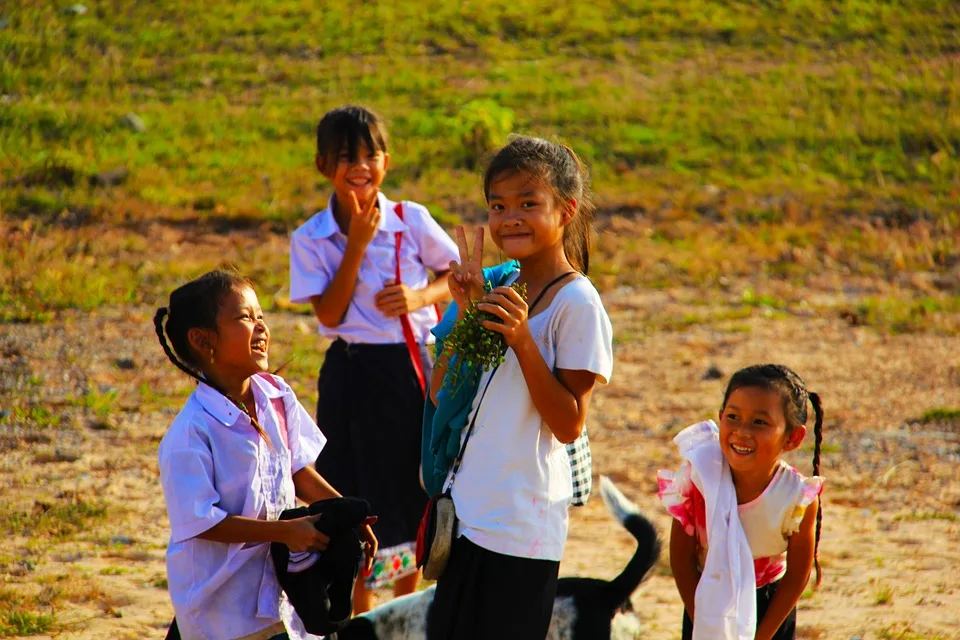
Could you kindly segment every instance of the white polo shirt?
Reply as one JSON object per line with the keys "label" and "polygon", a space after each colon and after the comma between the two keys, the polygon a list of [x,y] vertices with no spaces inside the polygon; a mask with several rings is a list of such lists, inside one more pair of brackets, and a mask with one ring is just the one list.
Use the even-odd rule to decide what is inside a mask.
{"label": "white polo shirt", "polygon": [[[169,591],[183,640],[224,640],[244,637],[283,621],[294,638],[306,638],[299,620],[281,593],[267,544],[229,544],[196,538],[230,515],[276,520],[282,510],[296,506],[292,474],[313,463],[327,441],[287,384],[278,377],[280,390],[258,376],[251,377],[258,420],[271,441],[269,446],[256,432],[248,417],[220,393],[200,382],[159,444],[159,469],[171,530],[166,557]],[[270,398],[282,398],[286,410],[287,438],[283,436]]]}
{"label": "white polo shirt", "polygon": [[[333,329],[319,325],[320,334],[330,339],[340,338],[350,343],[399,344],[405,342],[400,318],[387,318],[375,307],[375,296],[395,277],[396,261],[395,233],[402,232],[400,256],[402,282],[413,289],[423,289],[429,282],[428,269],[434,272],[448,271],[451,261],[460,259],[457,245],[432,217],[424,206],[413,202],[403,202],[403,221],[394,212],[395,203],[381,193],[378,197],[381,214],[380,227],[366,249],[360,268],[355,289],[343,321]],[[331,283],[344,255],[348,237],[340,231],[333,212],[333,197],[326,208],[317,213],[295,231],[291,238],[290,261],[290,298],[294,303],[307,303],[311,296],[322,294]],[[428,306],[408,314],[418,343],[425,344],[435,341],[430,330],[439,320],[433,307]]]}
{"label": "white polo shirt", "polygon": [[[515,353],[509,349],[488,388],[452,489],[460,533],[487,550],[518,557],[559,561],[562,557],[568,530],[568,508],[572,495],[571,469],[565,446],[556,439],[535,408]],[[531,331],[549,369],[587,370],[596,374],[600,383],[606,383],[613,372],[612,327],[598,293],[587,278],[581,277],[561,287],[547,308],[528,320]],[[481,393],[490,375],[489,371],[482,377],[471,415],[476,412]]]}

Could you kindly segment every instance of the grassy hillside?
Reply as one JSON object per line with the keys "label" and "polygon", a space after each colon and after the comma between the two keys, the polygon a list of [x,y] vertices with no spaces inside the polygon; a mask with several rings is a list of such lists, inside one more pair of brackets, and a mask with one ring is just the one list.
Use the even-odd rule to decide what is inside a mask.
{"label": "grassy hillside", "polygon": [[[826,256],[855,274],[892,277],[900,271],[948,271],[957,263],[960,187],[960,11],[953,1],[741,2],[673,1],[561,3],[520,0],[452,3],[435,0],[345,3],[280,0],[271,2],[85,1],[78,5],[24,0],[0,5],[0,206],[11,251],[1,252],[0,267],[16,272],[0,288],[6,319],[37,319],[45,309],[149,300],[178,278],[215,262],[214,257],[174,258],[148,235],[145,223],[209,225],[217,231],[253,228],[265,220],[280,234],[303,219],[325,199],[324,187],[311,167],[314,124],[326,109],[351,100],[373,106],[390,119],[394,160],[387,191],[425,202],[446,222],[479,211],[481,155],[512,130],[564,137],[589,162],[602,209],[643,223],[600,246],[599,271],[619,282],[658,285],[675,281],[709,284],[724,273],[803,277],[833,268]],[[269,254],[250,267],[278,287],[284,280],[285,256]],[[126,181],[106,188],[89,182],[94,173],[126,169]],[[713,259],[738,247],[754,251],[751,259]],[[663,254],[661,272],[652,273],[641,256]],[[247,264],[250,250],[232,256]],[[768,271],[770,260],[789,263]]]}

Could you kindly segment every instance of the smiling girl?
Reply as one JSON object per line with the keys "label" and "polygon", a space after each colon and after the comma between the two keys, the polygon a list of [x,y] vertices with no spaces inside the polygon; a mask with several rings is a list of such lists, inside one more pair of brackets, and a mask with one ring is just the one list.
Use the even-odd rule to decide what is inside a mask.
{"label": "smiling girl", "polygon": [[[608,381],[612,371],[612,329],[599,295],[588,279],[591,208],[585,168],[570,148],[537,138],[515,137],[495,155],[484,177],[489,232],[496,246],[510,259],[520,262],[515,280],[527,286],[530,305],[507,283],[486,293],[481,263],[483,228],[478,229],[471,255],[463,228],[457,230],[460,260],[451,264],[450,289],[459,309],[459,322],[471,302],[497,318],[483,326],[502,335],[508,348],[500,367],[483,372],[470,414],[471,427],[461,430],[461,438],[468,439],[452,491],[459,526],[449,561],[439,581],[428,621],[428,638],[542,640],[548,630],[568,525],[568,507],[572,498],[571,469],[565,446],[581,434],[595,385]],[[431,381],[432,391],[452,382],[446,374],[450,354],[444,346]]]}
{"label": "smiling girl", "polygon": [[[821,524],[820,495],[824,481],[819,475],[823,412],[819,395],[809,392],[800,376],[783,365],[767,364],[748,367],[735,372],[728,385],[718,417],[719,425],[709,421],[686,428],[675,440],[685,460],[676,474],[662,470],[659,475],[659,496],[674,519],[670,543],[671,568],[684,605],[683,640],[754,637],[760,640],[789,640],[796,636],[796,606],[815,565],[817,586],[822,576],[817,558]],[[781,458],[784,453],[799,448],[807,432],[808,402],[814,411],[813,477],[805,477]],[[739,539],[746,543],[739,563],[728,562],[731,547],[736,548]],[[722,510],[725,492],[730,509]],[[740,575],[740,580],[722,578]]]}
{"label": "smiling girl", "polygon": [[[313,526],[319,516],[279,521],[281,511],[295,507],[295,497],[310,503],[340,495],[311,466],[326,440],[283,379],[267,374],[270,333],[251,282],[231,271],[216,270],[178,288],[170,296],[169,306],[158,309],[153,322],[162,348],[173,364],[196,380],[198,385],[159,443],[159,469],[171,530],[166,556],[169,590],[177,618],[169,636],[191,640],[210,639],[276,640],[305,637],[302,625],[281,591],[269,553],[270,542],[284,543],[293,551],[324,551],[329,540]],[[378,541],[367,524],[360,529],[370,566]]]}
{"label": "smiling girl", "polygon": [[420,203],[391,201],[379,191],[390,164],[384,122],[364,107],[346,106],[329,111],[318,124],[316,166],[334,190],[327,206],[293,232],[290,253],[290,300],[312,304],[321,335],[331,340],[318,376],[317,422],[330,441],[316,461],[318,471],[345,493],[368,500],[379,519],[374,529],[382,544],[370,576],[356,582],[355,612],[365,612],[374,606],[372,588],[393,582],[395,596],[413,592],[418,584],[414,540],[426,499],[419,482],[421,431],[425,389],[432,365],[427,346],[434,341],[430,331],[438,319],[435,304],[449,298],[447,266],[457,255],[455,243]]}

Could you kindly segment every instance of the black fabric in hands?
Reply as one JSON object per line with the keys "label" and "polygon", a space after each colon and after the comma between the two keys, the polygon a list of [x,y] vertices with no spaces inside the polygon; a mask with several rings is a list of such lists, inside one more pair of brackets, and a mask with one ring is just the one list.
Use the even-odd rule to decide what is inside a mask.
{"label": "black fabric in hands", "polygon": [[352,596],[363,553],[358,530],[362,522],[371,515],[371,507],[367,501],[350,497],[330,499],[316,502],[307,507],[300,507],[283,511],[278,519],[286,520],[321,514],[321,518],[314,523],[316,529],[330,538],[326,551],[320,553],[316,562],[308,569],[295,573],[288,572],[289,548],[283,543],[271,543],[271,554],[279,582],[309,634],[324,636],[333,633],[349,619],[352,611]]}

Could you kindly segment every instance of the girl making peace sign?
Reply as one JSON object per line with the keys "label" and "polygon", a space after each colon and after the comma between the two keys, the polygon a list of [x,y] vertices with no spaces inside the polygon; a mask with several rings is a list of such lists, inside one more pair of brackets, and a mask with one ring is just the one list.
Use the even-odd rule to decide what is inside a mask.
{"label": "girl making peace sign", "polygon": [[[484,231],[478,228],[471,254],[463,228],[457,230],[460,261],[451,263],[450,290],[459,310],[458,322],[471,301],[500,320],[483,322],[485,327],[502,335],[508,349],[501,366],[483,373],[471,411],[473,424],[463,456],[452,491],[458,520],[457,535],[446,570],[438,582],[428,621],[428,638],[544,638],[548,629],[568,524],[568,505],[572,495],[570,462],[564,444],[575,440],[583,428],[592,392],[598,380],[605,384],[612,372],[612,328],[597,292],[587,278],[591,211],[585,168],[569,148],[536,138],[516,137],[493,158],[484,178],[490,236],[498,248],[520,266],[513,279],[525,284],[533,303],[528,304],[509,284],[485,291],[481,259]],[[453,383],[446,375],[450,354],[444,347],[431,377],[431,399],[435,402],[441,386]]]}

